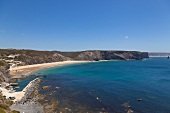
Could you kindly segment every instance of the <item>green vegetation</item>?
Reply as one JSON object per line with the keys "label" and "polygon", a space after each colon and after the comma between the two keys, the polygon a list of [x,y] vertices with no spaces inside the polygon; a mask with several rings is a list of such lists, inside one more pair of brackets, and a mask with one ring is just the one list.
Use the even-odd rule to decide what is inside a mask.
{"label": "green vegetation", "polygon": [[4,61],[0,60],[0,69],[2,69],[2,67],[6,69],[10,68],[9,67],[9,65]]}
{"label": "green vegetation", "polygon": [[75,59],[73,58],[75,58],[84,51],[79,51],[77,52],[57,52],[60,54],[67,57]]}
{"label": "green vegetation", "polygon": [[10,108],[10,106],[14,103],[12,101],[7,99],[3,96],[2,97],[2,93],[0,93],[0,113],[21,113],[15,110],[11,111]]}
{"label": "green vegetation", "polygon": [[14,110],[10,113],[21,113],[18,111]]}
{"label": "green vegetation", "polygon": [[0,109],[0,113],[6,113],[1,107]]}
{"label": "green vegetation", "polygon": [[42,51],[30,50],[26,50],[22,49],[24,50],[10,49],[0,49],[0,54],[4,56],[9,56],[7,55],[14,54],[12,55],[17,54],[23,54],[33,57],[38,56],[51,55],[52,55],[56,52],[48,51]]}
{"label": "green vegetation", "polygon": [[[36,56],[40,57],[41,55],[41,57],[50,56],[54,54],[54,53],[58,53],[64,56],[72,58],[78,57],[77,56],[81,53],[85,51],[70,52],[66,52],[54,51],[43,51],[31,50],[27,50],[21,49],[23,50],[11,49],[0,49],[0,56],[7,56],[11,54],[14,54],[12,55],[17,54],[24,54],[32,57],[36,57]],[[17,58],[15,59],[19,59],[21,58]]]}
{"label": "green vegetation", "polygon": [[17,61],[21,61],[21,56],[17,56],[17,58],[16,56],[14,60]]}
{"label": "green vegetation", "polygon": [[9,107],[7,105],[3,104],[0,103],[0,108],[7,109],[9,110]]}
{"label": "green vegetation", "polygon": [[0,60],[0,66],[4,66],[4,62]]}

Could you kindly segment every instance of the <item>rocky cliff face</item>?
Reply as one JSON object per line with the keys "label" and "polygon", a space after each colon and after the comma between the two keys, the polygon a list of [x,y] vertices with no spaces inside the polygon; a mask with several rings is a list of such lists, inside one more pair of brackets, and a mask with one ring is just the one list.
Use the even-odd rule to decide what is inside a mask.
{"label": "rocky cliff face", "polygon": [[160,56],[165,57],[166,57],[170,56],[170,53],[160,53],[153,52],[149,53],[149,56],[154,57]]}
{"label": "rocky cliff face", "polygon": [[95,61],[102,60],[132,60],[132,59],[136,60],[140,60],[144,58],[148,58],[148,53],[144,52],[130,51],[85,51],[87,52],[83,52],[80,54],[75,58],[72,59],[79,60],[97,60]]}
{"label": "rocky cliff face", "polygon": [[[51,51],[44,51],[26,50],[11,50],[1,49],[0,52],[0,58],[4,58],[4,56],[7,56],[11,54],[15,55],[18,54],[19,56],[12,60],[21,61],[22,61],[22,65],[26,65],[37,64],[54,62],[72,60],[88,60],[92,61],[105,60],[132,60],[132,59],[136,60],[140,60],[144,58],[148,58],[148,53],[146,52],[128,51],[98,51],[100,50],[88,51],[70,52]],[[0,65],[0,82],[3,81],[7,81],[8,79],[8,74],[7,70],[9,67],[10,66],[4,63],[6,65]],[[1,60],[1,64],[3,64],[3,63]]]}
{"label": "rocky cliff face", "polygon": [[7,75],[4,68],[2,67],[0,67],[0,82],[2,82],[6,81],[6,75]]}
{"label": "rocky cliff face", "polygon": [[24,54],[23,53],[20,57],[20,60],[23,62],[23,66],[24,65],[39,64],[44,63],[56,62],[61,61],[71,60],[72,59],[61,55],[57,53],[52,54],[54,55],[50,55],[38,56],[31,56]]}
{"label": "rocky cliff face", "polygon": [[93,50],[95,51],[90,51],[68,52],[53,52],[55,53],[48,55],[50,54],[44,54],[44,53],[40,55],[31,55],[23,54],[20,56],[20,60],[24,62],[26,63],[23,65],[30,64],[37,64],[42,63],[55,62],[59,61],[76,60],[88,60],[92,61],[105,60],[140,60],[144,58],[148,58],[148,54],[147,52],[129,51],[107,51]]}
{"label": "rocky cliff face", "polygon": [[8,73],[9,65],[4,62],[4,64],[0,66],[0,83],[5,81],[9,81],[10,76],[9,78]]}

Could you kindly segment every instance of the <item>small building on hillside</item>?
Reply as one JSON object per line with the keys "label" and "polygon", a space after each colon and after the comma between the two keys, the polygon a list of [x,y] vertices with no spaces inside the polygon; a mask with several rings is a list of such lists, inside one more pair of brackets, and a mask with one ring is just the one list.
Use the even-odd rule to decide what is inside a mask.
{"label": "small building on hillside", "polygon": [[11,63],[10,68],[17,67],[17,64],[12,64]]}
{"label": "small building on hillside", "polygon": [[13,55],[9,55],[9,56],[6,57],[9,58],[13,58],[13,59],[17,56]]}
{"label": "small building on hillside", "polygon": [[14,54],[16,55],[11,54],[8,56],[6,56],[6,58],[10,58],[14,59],[16,57],[20,56],[20,54]]}

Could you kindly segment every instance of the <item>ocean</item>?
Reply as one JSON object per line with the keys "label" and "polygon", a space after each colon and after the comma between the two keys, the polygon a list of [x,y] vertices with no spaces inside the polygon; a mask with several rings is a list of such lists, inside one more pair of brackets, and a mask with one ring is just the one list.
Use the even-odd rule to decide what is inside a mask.
{"label": "ocean", "polygon": [[[160,58],[151,58],[143,60],[121,61],[110,61],[94,62],[68,65],[64,66],[54,67],[37,71],[38,72],[33,73],[42,77],[43,82],[40,85],[39,89],[41,94],[46,94],[50,92],[57,91],[51,95],[48,95],[48,100],[56,100],[60,103],[57,106],[56,111],[61,111],[66,110],[69,112],[77,113],[75,112],[83,113],[87,112],[92,113],[106,112],[113,113],[127,113],[128,110],[132,110],[135,113],[170,113],[170,60],[164,57]],[[19,81],[20,85],[20,90],[28,84],[28,82],[34,79],[34,75],[33,77],[28,79]],[[48,85],[52,86],[48,89],[42,90],[43,85]],[[43,78],[44,75],[48,77]]]}

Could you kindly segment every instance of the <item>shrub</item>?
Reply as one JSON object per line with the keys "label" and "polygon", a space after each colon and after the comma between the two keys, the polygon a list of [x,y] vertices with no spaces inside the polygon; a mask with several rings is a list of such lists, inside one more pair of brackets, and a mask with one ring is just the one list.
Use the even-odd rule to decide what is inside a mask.
{"label": "shrub", "polygon": [[10,113],[21,113],[18,111],[14,110]]}
{"label": "shrub", "polygon": [[0,113],[6,113],[1,107],[0,109]]}
{"label": "shrub", "polygon": [[4,62],[2,61],[0,61],[0,66],[4,66]]}
{"label": "shrub", "polygon": [[0,108],[7,109],[8,109],[10,108],[6,105],[0,103]]}

